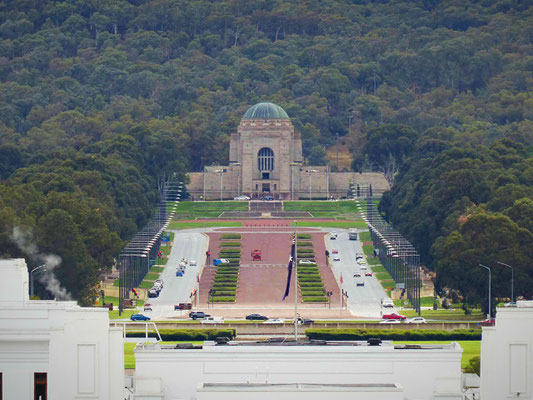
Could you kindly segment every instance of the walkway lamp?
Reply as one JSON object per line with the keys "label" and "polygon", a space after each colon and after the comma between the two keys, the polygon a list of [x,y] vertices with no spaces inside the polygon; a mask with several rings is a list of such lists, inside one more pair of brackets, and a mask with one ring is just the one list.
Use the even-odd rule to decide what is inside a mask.
{"label": "walkway lamp", "polygon": [[488,267],[482,264],[479,264],[479,266],[488,270],[489,272],[489,278],[488,297],[488,303],[489,311],[488,318],[490,318],[492,313],[491,304],[491,269]]}

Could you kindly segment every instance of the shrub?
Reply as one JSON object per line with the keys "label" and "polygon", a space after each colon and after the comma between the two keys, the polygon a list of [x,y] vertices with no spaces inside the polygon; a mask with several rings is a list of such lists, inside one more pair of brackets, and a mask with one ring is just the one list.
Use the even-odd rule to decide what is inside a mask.
{"label": "shrub", "polygon": [[214,279],[214,282],[220,283],[221,282],[237,282],[237,276],[218,276],[216,275]]}
{"label": "shrub", "polygon": [[314,250],[313,249],[305,248],[301,248],[303,249],[298,249],[298,254],[301,254],[314,253]]}
{"label": "shrub", "polygon": [[[315,258],[314,253],[308,253],[304,254],[298,254],[298,259],[313,259]],[[310,265],[309,263],[308,265]]]}
{"label": "shrub", "polygon": [[241,239],[241,235],[239,234],[227,233],[225,233],[221,235],[221,239],[223,240],[230,239]]}
{"label": "shrub", "polygon": [[236,289],[234,290],[225,290],[215,289],[216,291],[217,292],[213,295],[212,296],[213,298],[220,297],[224,297],[231,296],[235,297],[236,295]]}
{"label": "shrub", "polygon": [[220,250],[220,254],[223,253],[239,253],[239,255],[241,251],[240,248],[225,248]]}
{"label": "shrub", "polygon": [[[236,333],[235,329],[160,329],[159,332],[163,341],[181,341],[188,340],[192,341],[213,340],[219,337],[235,338]],[[134,332],[127,332],[127,337],[145,337],[145,331]],[[149,333],[149,337],[156,337],[155,332]]]}
{"label": "shrub", "polygon": [[222,247],[240,247],[241,245],[241,243],[239,242],[221,242],[220,245]]}
{"label": "shrub", "polygon": [[298,270],[298,276],[303,275],[320,275],[318,270],[302,271]]}
{"label": "shrub", "polygon": [[481,330],[469,329],[471,330],[462,329],[450,331],[432,330],[405,330],[389,329],[385,330],[373,329],[307,329],[306,334],[309,339],[334,340],[366,340],[370,338],[380,338],[386,340],[402,340],[409,341],[418,340],[423,341],[458,340],[481,340]]}
{"label": "shrub", "polygon": [[298,242],[297,245],[299,247],[308,247],[313,246],[312,242]]}
{"label": "shrub", "polygon": [[312,239],[312,236],[309,234],[298,234],[297,237],[298,240],[302,239],[303,240],[308,240]]}

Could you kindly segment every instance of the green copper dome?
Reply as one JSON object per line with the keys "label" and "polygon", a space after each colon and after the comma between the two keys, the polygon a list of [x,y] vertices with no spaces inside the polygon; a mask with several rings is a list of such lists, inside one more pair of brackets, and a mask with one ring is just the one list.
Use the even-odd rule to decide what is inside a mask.
{"label": "green copper dome", "polygon": [[285,119],[289,119],[287,113],[279,106],[275,104],[268,102],[256,104],[248,109],[244,115],[242,119],[261,120],[275,119],[278,120]]}

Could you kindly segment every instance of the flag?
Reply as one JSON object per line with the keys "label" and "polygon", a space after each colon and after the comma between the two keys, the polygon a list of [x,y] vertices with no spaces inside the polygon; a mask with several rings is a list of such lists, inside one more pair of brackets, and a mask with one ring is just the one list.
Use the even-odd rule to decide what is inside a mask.
{"label": "flag", "polygon": [[340,280],[341,286],[343,283],[343,277],[341,272]]}
{"label": "flag", "polygon": [[197,283],[199,283],[200,282],[199,275],[198,273],[197,275]]}
{"label": "flag", "polygon": [[285,299],[289,294],[291,280],[292,270],[295,252],[295,246],[294,242],[291,246],[291,253],[288,265],[288,272],[286,289],[284,295],[282,299],[283,302]]}

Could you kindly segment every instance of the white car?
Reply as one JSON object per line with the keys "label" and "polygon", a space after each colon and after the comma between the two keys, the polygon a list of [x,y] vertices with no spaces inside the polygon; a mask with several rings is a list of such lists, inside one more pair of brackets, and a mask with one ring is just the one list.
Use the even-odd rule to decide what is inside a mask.
{"label": "white car", "polygon": [[227,259],[220,259],[220,263],[224,264],[228,264],[231,262]]}
{"label": "white car", "polygon": [[316,264],[316,261],[312,260],[304,259],[300,259],[299,261],[298,259],[298,264],[301,265],[312,265]]}
{"label": "white car", "polygon": [[408,323],[412,323],[417,324],[426,323],[426,320],[422,317],[415,317],[405,321]]}
{"label": "white car", "polygon": [[386,319],[379,322],[381,324],[397,324],[401,323],[401,321],[397,319]]}
{"label": "white car", "polygon": [[331,232],[330,235],[330,240],[336,240],[338,235],[337,236],[337,232]]}
{"label": "white car", "polygon": [[280,318],[276,318],[272,319],[269,319],[264,321],[263,324],[284,324],[285,322],[285,320]]}
{"label": "white car", "polygon": [[360,266],[360,270],[367,270],[367,266],[363,264],[361,265]]}
{"label": "white car", "polygon": [[237,201],[245,201],[250,200],[250,197],[249,197],[245,195],[242,195],[234,197],[234,200]]}
{"label": "white car", "polygon": [[333,261],[340,261],[340,257],[337,255],[336,255],[333,257]]}
{"label": "white car", "polygon": [[355,261],[360,265],[365,265],[366,263],[366,262],[363,258],[359,258]]}
{"label": "white car", "polygon": [[201,322],[203,324],[211,324],[224,323],[224,318],[222,317],[214,317],[210,316],[202,319]]}
{"label": "white car", "polygon": [[191,260],[189,263],[190,266],[197,266],[197,262],[195,260]]}

